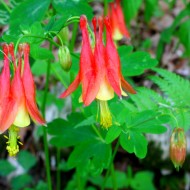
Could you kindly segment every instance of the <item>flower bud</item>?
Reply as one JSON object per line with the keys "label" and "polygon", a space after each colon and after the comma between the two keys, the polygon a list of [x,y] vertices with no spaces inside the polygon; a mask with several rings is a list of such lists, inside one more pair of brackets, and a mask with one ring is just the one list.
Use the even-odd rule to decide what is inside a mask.
{"label": "flower bud", "polygon": [[59,61],[62,67],[65,71],[69,71],[71,67],[71,63],[72,64],[70,52],[67,46],[61,46],[58,51]]}
{"label": "flower bud", "polygon": [[185,160],[186,154],[186,137],[184,131],[184,129],[178,127],[173,130],[170,140],[170,157],[173,163],[175,168],[178,170],[180,166],[181,168]]}
{"label": "flower bud", "polygon": [[63,27],[65,28],[62,28],[58,35],[59,35],[59,36],[64,44],[68,45],[69,41],[69,31],[68,27]]}

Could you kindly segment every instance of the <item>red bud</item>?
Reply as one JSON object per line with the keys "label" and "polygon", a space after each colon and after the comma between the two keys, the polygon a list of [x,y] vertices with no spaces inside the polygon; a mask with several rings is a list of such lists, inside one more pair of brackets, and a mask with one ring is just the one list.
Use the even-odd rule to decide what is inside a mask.
{"label": "red bud", "polygon": [[184,129],[178,127],[173,130],[170,140],[170,157],[173,163],[175,168],[178,169],[179,169],[180,166],[181,168],[185,160],[186,154],[186,137],[184,131]]}

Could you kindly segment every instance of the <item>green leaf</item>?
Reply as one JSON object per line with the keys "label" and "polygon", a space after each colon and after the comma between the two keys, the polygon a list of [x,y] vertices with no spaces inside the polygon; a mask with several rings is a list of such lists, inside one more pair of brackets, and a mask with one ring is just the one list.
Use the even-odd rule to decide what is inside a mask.
{"label": "green leaf", "polygon": [[37,45],[32,45],[31,48],[31,52],[30,50],[31,56],[35,59],[46,60],[51,59],[53,60],[54,59],[54,55],[53,55],[52,51],[49,50],[45,48],[42,48]]}
{"label": "green leaf", "polygon": [[153,173],[147,171],[144,171],[136,173],[134,177],[131,182],[130,186],[134,189],[143,190],[156,190],[156,189],[153,182]]}
{"label": "green leaf", "polygon": [[184,45],[185,49],[185,54],[189,56],[190,56],[190,20],[188,19],[187,21],[183,22],[180,26],[179,31],[177,33],[178,38],[179,38],[181,43]]}
{"label": "green leaf", "polygon": [[[50,92],[48,92],[47,95],[47,100],[46,104],[47,106],[56,105],[56,106],[60,112],[62,110],[65,103],[65,100],[60,98],[57,98],[57,94],[54,94]],[[41,108],[41,106],[42,106],[44,94],[44,91],[38,90],[37,92],[37,96],[36,100],[37,98],[37,102]]]}
{"label": "green leaf", "polygon": [[166,132],[167,129],[163,126],[161,125],[164,123],[160,120],[159,119],[158,112],[154,110],[148,110],[146,111],[140,112],[134,115],[130,122],[127,122],[127,125],[131,128],[129,129],[136,132],[147,133],[160,134]]}
{"label": "green leaf", "polygon": [[26,172],[32,168],[36,163],[37,162],[36,157],[29,152],[27,151],[20,151],[18,155],[18,161],[22,167],[23,167]]}
{"label": "green leaf", "polygon": [[31,25],[35,22],[37,21],[41,21],[43,18],[50,4],[50,0],[44,0],[39,2],[39,0],[26,0],[21,3],[11,12],[10,21],[10,29],[14,31],[15,32],[17,31],[21,23],[22,25],[25,24],[26,24],[30,26]]}
{"label": "green leaf", "polygon": [[36,60],[33,64],[31,68],[33,74],[36,76],[46,75],[47,67],[48,64],[47,61],[41,60]]}
{"label": "green leaf", "polygon": [[[20,42],[28,42],[28,43],[36,45],[41,43],[44,39],[45,35],[44,34],[44,28],[43,30],[42,26],[40,22],[34,22],[31,26],[27,24],[21,24],[20,26],[20,30],[23,35],[25,35],[27,36],[23,36],[23,37]],[[30,36],[32,37],[27,37]],[[32,45],[31,47],[33,47]]]}
{"label": "green leaf", "polygon": [[7,176],[8,175],[15,170],[15,167],[6,160],[0,160],[0,175],[3,176]]}
{"label": "green leaf", "polygon": [[[129,179],[128,181],[126,174],[123,172],[119,171],[115,171],[114,174],[118,190],[119,189],[126,189],[128,186]],[[102,187],[104,182],[104,180],[103,176],[99,176],[101,175],[97,176],[89,177],[89,181],[93,184],[99,187]],[[109,176],[106,182],[105,186],[106,190],[107,188],[109,189],[113,189],[113,180],[112,176]]]}
{"label": "green leaf", "polygon": [[[129,178],[128,180],[127,177],[125,173],[124,172],[116,171],[115,172],[116,179],[117,183],[116,181],[117,187],[119,189],[127,189],[128,185]],[[114,188],[113,185],[113,180],[112,176],[110,176],[107,181],[106,184],[106,188],[112,189]]]}
{"label": "green leaf", "polygon": [[61,119],[57,119],[48,124],[48,133],[52,135],[52,138],[50,139],[50,143],[58,147],[66,147],[75,145],[79,143],[84,142],[97,138],[91,126],[86,126],[75,128],[77,120],[80,120],[81,122],[81,118],[80,114],[72,114],[72,119],[71,119],[68,121]]}
{"label": "green leaf", "polygon": [[123,45],[121,46],[119,46],[118,49],[117,49],[120,56],[124,55],[128,55],[132,53],[133,49],[133,46],[129,46]]}
{"label": "green leaf", "polygon": [[120,127],[116,126],[112,126],[108,131],[106,135],[106,136],[105,140],[107,144],[109,144],[115,140],[120,134],[122,130],[121,129]]}
{"label": "green leaf", "polygon": [[16,44],[17,40],[23,35],[11,34],[4,34],[2,37],[3,40],[7,43],[12,43]]}
{"label": "green leaf", "polygon": [[[9,14],[7,10],[6,10],[2,4],[0,6],[0,26],[3,25],[7,25],[9,20],[10,15]],[[5,1],[4,3],[6,3]]]}
{"label": "green leaf", "polygon": [[134,76],[142,74],[145,71],[143,70],[149,69],[155,67],[158,63],[159,62],[155,59],[151,58],[149,53],[143,52],[133,52],[135,53],[127,54],[120,54],[121,61],[122,65],[122,71],[125,77],[126,76]]}
{"label": "green leaf", "polygon": [[146,156],[147,152],[147,144],[148,144],[146,139],[142,134],[138,132],[129,131],[126,133],[122,133],[120,136],[120,143],[123,149],[130,153],[135,153],[135,155],[139,158],[144,158]]}
{"label": "green leaf", "polygon": [[96,121],[95,116],[93,115],[85,119],[81,122],[80,122],[74,127],[77,128],[83,126],[88,126],[94,124]]}
{"label": "green leaf", "polygon": [[129,24],[132,19],[136,17],[139,9],[142,3],[142,0],[134,0],[136,1],[132,0],[126,0],[128,1],[123,1],[123,5],[124,9],[123,12],[126,20],[128,24]]}
{"label": "green leaf", "polygon": [[47,190],[48,188],[47,182],[46,184],[44,181],[39,181],[36,188],[34,189],[37,190]]}
{"label": "green leaf", "polygon": [[[69,18],[69,15],[63,14],[65,15],[60,15],[56,14],[55,16],[51,17],[51,18],[48,23],[45,27],[45,29],[47,32],[51,32],[52,31],[56,33],[57,33],[64,27],[66,22]],[[52,33],[52,35],[56,35],[54,34]]]}
{"label": "green leaf", "polygon": [[164,103],[166,102],[162,96],[156,92],[150,89],[143,87],[142,87],[135,89],[137,90],[137,94],[133,95],[130,95],[131,100],[133,101],[133,105],[135,104],[139,111],[154,110],[158,109],[159,107],[159,103]]}
{"label": "green leaf", "polygon": [[90,159],[91,159],[94,166],[95,170],[99,170],[98,173],[101,173],[103,169],[103,168],[107,168],[109,165],[111,157],[111,146],[106,144],[100,140],[98,139],[91,139],[93,140],[86,141],[83,143],[82,143],[75,147],[74,151],[70,154],[68,161],[68,166],[71,168],[73,168],[82,163],[86,162]]}
{"label": "green leaf", "polygon": [[64,15],[73,16],[77,16],[86,15],[88,19],[92,19],[93,15],[93,11],[91,6],[90,6],[86,0],[79,0],[81,1],[75,0],[66,0],[62,1],[58,0],[53,0],[53,6],[57,12]]}
{"label": "green leaf", "polygon": [[159,5],[158,4],[158,0],[145,0],[145,16],[144,14],[145,18],[145,21],[148,22],[149,22],[155,11],[158,7]]}
{"label": "green leaf", "polygon": [[32,182],[32,178],[31,176],[27,174],[22,174],[24,175],[20,175],[15,177],[11,180],[11,185],[12,189],[16,190],[20,190],[28,185]]}

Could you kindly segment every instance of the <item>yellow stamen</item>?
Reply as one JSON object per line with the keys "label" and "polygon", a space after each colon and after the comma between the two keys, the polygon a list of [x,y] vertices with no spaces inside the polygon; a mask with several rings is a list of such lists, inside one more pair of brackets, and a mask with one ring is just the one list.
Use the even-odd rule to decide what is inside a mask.
{"label": "yellow stamen", "polygon": [[7,140],[7,146],[6,148],[9,154],[9,156],[13,157],[17,155],[16,154],[19,152],[19,148],[18,143],[22,145],[23,144],[19,141],[17,140],[21,137],[18,136],[19,128],[13,125],[9,128],[8,132],[9,132],[8,142]]}
{"label": "yellow stamen", "polygon": [[99,105],[100,109],[100,125],[105,128],[108,129],[112,124],[112,118],[111,113],[108,106],[107,101],[98,100]]}

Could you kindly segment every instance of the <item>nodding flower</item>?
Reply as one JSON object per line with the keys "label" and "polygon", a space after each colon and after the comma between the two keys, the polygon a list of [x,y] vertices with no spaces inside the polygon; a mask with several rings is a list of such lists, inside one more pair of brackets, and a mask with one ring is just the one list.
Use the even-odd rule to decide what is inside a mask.
{"label": "nodding flower", "polygon": [[170,141],[170,158],[173,163],[175,168],[178,170],[179,170],[180,166],[181,168],[184,162],[186,157],[186,153],[187,145],[185,133],[183,128],[177,127],[178,128],[174,128],[174,129],[171,136]]}
{"label": "nodding flower", "polygon": [[[30,46],[27,44],[20,44],[18,50],[18,54],[17,63],[16,61],[14,52],[14,48],[13,44],[3,44],[4,61],[4,65],[2,71],[0,75],[0,87],[1,85],[0,94],[0,133],[5,132],[8,128],[9,132],[9,136],[7,144],[7,149],[9,152],[10,156],[14,156],[19,151],[17,143],[18,137],[19,128],[25,127],[30,124],[30,117],[36,122],[42,125],[46,123],[39,111],[35,100],[36,96],[34,80],[30,69],[29,58]],[[12,59],[13,67],[13,72],[11,77],[10,67],[9,54]]]}
{"label": "nodding flower", "polygon": [[130,39],[130,34],[126,26],[122,9],[120,4],[120,0],[115,0],[115,2],[110,3],[109,6],[108,15],[110,18],[110,22],[112,30],[112,36],[114,40],[120,40],[124,37],[128,39]]}
{"label": "nodding flower", "polygon": [[[93,47],[91,46],[88,32],[87,27],[87,20],[83,14],[80,18],[80,26],[82,33],[82,48],[80,58],[80,65],[79,72],[73,82],[66,91],[62,93],[60,97],[64,98],[71,94],[81,83],[82,87],[82,94],[79,100],[84,103],[87,107],[95,98],[98,102],[100,107],[100,123],[103,127],[107,128],[112,125],[112,117],[108,106],[106,102],[114,97],[114,91],[119,97],[128,95],[123,89],[130,93],[135,94],[136,92],[132,87],[124,78],[121,72],[120,59],[113,41],[111,34],[111,26],[109,17],[101,18],[97,19],[96,17],[93,18],[92,23],[94,28],[95,42]],[[106,30],[106,45],[104,45],[103,40],[103,28],[105,24]]]}

